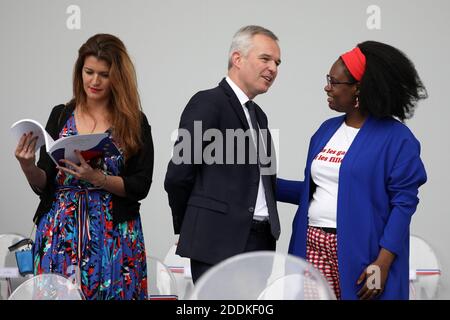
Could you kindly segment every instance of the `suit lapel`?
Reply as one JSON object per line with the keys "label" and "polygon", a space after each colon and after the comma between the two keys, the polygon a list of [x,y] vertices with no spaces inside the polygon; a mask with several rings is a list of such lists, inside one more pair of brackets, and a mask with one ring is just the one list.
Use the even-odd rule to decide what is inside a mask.
{"label": "suit lapel", "polygon": [[229,102],[232,108],[239,118],[242,124],[244,129],[247,130],[249,129],[249,125],[246,118],[243,108],[239,101],[239,100],[232,89],[224,78],[219,84],[219,86],[225,93],[228,96]]}

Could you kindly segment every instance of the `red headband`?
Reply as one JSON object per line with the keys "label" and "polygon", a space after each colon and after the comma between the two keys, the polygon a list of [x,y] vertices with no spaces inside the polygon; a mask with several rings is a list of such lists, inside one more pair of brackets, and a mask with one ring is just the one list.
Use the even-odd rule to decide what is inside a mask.
{"label": "red headband", "polygon": [[359,48],[360,47],[355,47],[354,49],[341,55],[341,57],[352,76],[359,82],[362,78],[365,71],[366,65],[366,59],[364,55]]}

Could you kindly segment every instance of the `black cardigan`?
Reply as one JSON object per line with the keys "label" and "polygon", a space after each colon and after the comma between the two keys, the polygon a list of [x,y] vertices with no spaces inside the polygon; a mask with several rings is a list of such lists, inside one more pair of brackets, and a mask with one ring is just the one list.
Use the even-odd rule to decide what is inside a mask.
{"label": "black cardigan", "polygon": [[[113,208],[112,212],[113,218],[113,225],[136,218],[139,214],[140,205],[139,201],[145,198],[149,191],[152,179],[154,160],[154,152],[150,126],[144,114],[142,120],[142,139],[143,145],[138,153],[128,159],[120,175],[123,178],[126,196],[122,197],[112,194]],[[37,165],[39,168],[43,169],[46,174],[47,180],[46,187],[40,191],[33,189],[40,197],[40,202],[35,214],[33,221],[37,224],[40,217],[50,210],[55,199],[55,185],[54,181],[57,173],[56,167],[43,146],[40,151],[40,156]],[[53,108],[47,123],[46,129],[50,136],[55,140],[59,138],[59,133],[74,110],[74,104],[65,105],[61,104]]]}

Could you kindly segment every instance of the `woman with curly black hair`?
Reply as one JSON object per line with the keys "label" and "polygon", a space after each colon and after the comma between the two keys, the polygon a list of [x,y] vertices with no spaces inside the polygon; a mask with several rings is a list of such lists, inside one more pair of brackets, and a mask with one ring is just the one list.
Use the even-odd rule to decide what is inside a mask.
{"label": "woman with curly black hair", "polygon": [[402,121],[412,116],[417,101],[428,96],[412,62],[398,49],[380,42],[366,41],[339,57],[330,70],[325,88],[330,108],[345,115],[326,120],[311,138],[307,160],[304,181],[277,180],[277,200],[299,205],[293,224],[289,253],[305,258],[323,273],[339,299],[409,299],[409,225],[418,203],[418,188],[426,182],[426,172],[420,157],[420,143]]}

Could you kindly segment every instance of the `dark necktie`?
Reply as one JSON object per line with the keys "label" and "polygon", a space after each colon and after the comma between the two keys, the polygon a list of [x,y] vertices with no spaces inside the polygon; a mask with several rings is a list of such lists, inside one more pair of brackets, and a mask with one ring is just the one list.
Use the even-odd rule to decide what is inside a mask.
{"label": "dark necktie", "polygon": [[[278,239],[280,234],[280,224],[277,210],[276,206],[276,202],[274,198],[274,192],[272,184],[271,177],[266,174],[262,174],[261,177],[263,183],[265,194],[269,215],[269,220],[271,228],[271,232],[275,239]],[[261,169],[261,163],[259,158],[260,152],[260,148],[264,149],[264,145],[259,143],[261,137],[258,123],[257,121],[255,103],[250,100],[244,104],[247,107],[252,125],[252,126],[256,133],[256,139],[255,143],[257,151],[257,164]],[[271,141],[267,141],[267,146],[271,145]]]}

